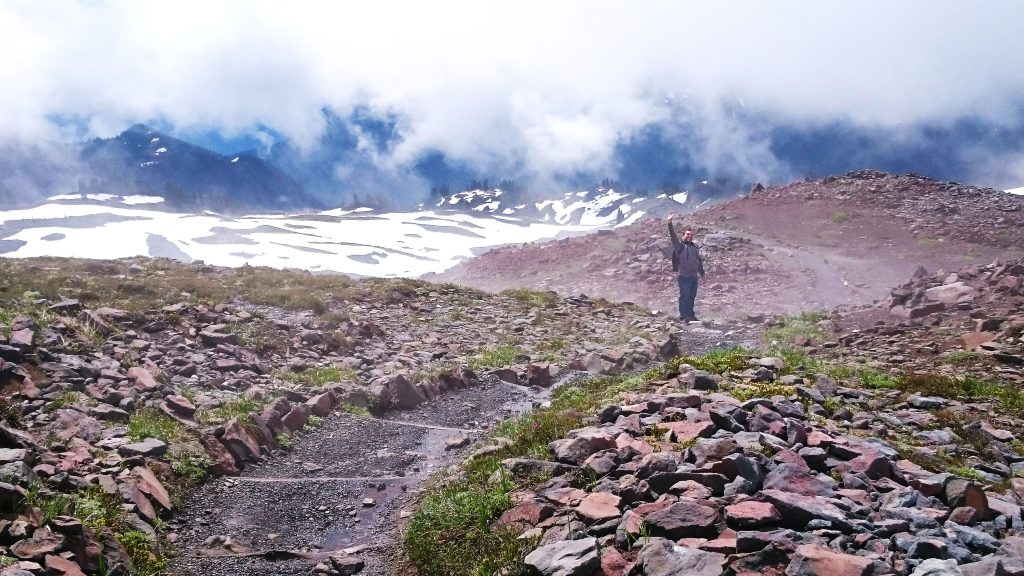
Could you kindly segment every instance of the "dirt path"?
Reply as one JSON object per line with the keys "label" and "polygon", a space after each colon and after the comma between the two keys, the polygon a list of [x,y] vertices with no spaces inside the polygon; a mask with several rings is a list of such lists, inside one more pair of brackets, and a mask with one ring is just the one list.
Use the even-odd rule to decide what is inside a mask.
{"label": "dirt path", "polygon": [[[361,574],[374,575],[398,574],[401,568],[396,562],[400,517],[408,510],[413,494],[431,474],[465,456],[472,446],[450,451],[445,450],[447,439],[461,434],[475,441],[494,424],[545,399],[549,393],[539,393],[486,376],[481,386],[460,390],[406,412],[389,412],[385,418],[360,417],[340,412],[325,418],[321,426],[300,439],[288,454],[272,457],[262,465],[250,467],[241,477],[215,479],[197,491],[168,528],[177,537],[176,554],[169,572],[178,576],[204,576],[212,574],[292,576],[310,574],[318,559],[342,550],[366,562]],[[683,345],[688,353],[699,353],[723,345],[721,332],[695,327],[681,328]],[[210,543],[230,537],[234,547],[230,551],[219,545],[220,556],[209,556]],[[563,381],[583,376],[570,372]],[[366,498],[375,500],[372,506],[363,505]]]}
{"label": "dirt path", "polygon": [[816,246],[814,251],[783,244],[776,240],[744,231],[732,230],[722,230],[722,232],[759,244],[766,250],[780,257],[790,259],[791,263],[789,268],[798,270],[806,279],[806,285],[794,287],[794,292],[800,298],[787,297],[786,301],[803,304],[801,309],[818,308],[832,309],[837,306],[870,301],[871,296],[878,297],[883,294],[884,287],[874,289],[861,282],[852,279],[862,277],[862,273],[854,271],[863,267],[864,263],[836,253],[831,254],[823,253],[822,248]]}

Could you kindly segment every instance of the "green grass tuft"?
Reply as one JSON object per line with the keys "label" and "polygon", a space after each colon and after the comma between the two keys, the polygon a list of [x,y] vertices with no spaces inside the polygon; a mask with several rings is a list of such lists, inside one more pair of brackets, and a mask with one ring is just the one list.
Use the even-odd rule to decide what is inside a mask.
{"label": "green grass tuft", "polygon": [[825,311],[813,310],[790,316],[783,317],[777,324],[766,329],[763,337],[765,342],[771,347],[785,346],[793,342],[798,338],[821,339],[825,337],[818,324],[829,316]]}
{"label": "green grass tuft", "polygon": [[941,356],[943,360],[952,364],[963,364],[978,360],[985,356],[978,351],[960,350],[955,351],[951,351]]}
{"label": "green grass tuft", "polygon": [[181,423],[155,408],[143,408],[132,413],[127,424],[127,438],[133,441],[140,441],[146,438],[155,438],[164,442],[169,443],[187,437],[187,430]]}
{"label": "green grass tuft", "polygon": [[406,530],[404,544],[410,558],[421,576],[481,576],[499,573],[524,574],[523,558],[536,542],[518,539],[518,532],[509,528],[492,530],[491,525],[511,504],[510,493],[515,486],[504,477],[497,485],[487,485],[460,483],[442,489],[426,497]]}
{"label": "green grass tuft", "polygon": [[531,306],[542,307],[554,306],[559,300],[558,295],[554,292],[549,291],[545,292],[540,292],[531,290],[524,288],[512,288],[501,291],[501,294],[511,297],[518,301]]}
{"label": "green grass tuft", "polygon": [[673,359],[668,365],[676,370],[681,364],[688,364],[697,369],[706,371],[715,374],[720,374],[737,370],[742,370],[748,367],[748,360],[754,353],[740,346],[726,349],[715,350],[701,356],[686,356]]}
{"label": "green grass tuft", "polygon": [[278,379],[296,384],[317,388],[326,384],[358,379],[358,372],[353,369],[344,369],[336,367],[315,367],[296,372],[286,369],[279,369],[274,371],[273,375]]}
{"label": "green grass tuft", "polygon": [[494,368],[505,367],[513,363],[514,359],[520,352],[518,347],[510,345],[503,345],[492,348],[485,349],[469,360],[469,367],[475,371],[488,368]]}

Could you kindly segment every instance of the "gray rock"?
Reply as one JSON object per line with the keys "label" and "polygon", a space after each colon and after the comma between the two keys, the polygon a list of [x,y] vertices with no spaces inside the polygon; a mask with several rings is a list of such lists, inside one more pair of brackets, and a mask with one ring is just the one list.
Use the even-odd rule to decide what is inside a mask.
{"label": "gray rock", "polygon": [[948,534],[954,537],[974,552],[984,554],[995,552],[1000,549],[1000,543],[996,538],[979,530],[965,526],[952,522],[947,521],[944,526]]}
{"label": "gray rock", "polygon": [[680,501],[660,510],[653,512],[646,517],[645,522],[650,529],[652,535],[659,536],[664,536],[673,540],[690,537],[705,538],[712,538],[717,535],[716,523],[718,522],[718,512],[712,508],[688,501]]}
{"label": "gray rock", "polygon": [[952,559],[944,560],[935,558],[927,559],[920,563],[910,576],[963,576],[963,572],[959,569],[956,561]]}
{"label": "gray rock", "polygon": [[117,421],[126,422],[129,418],[129,413],[126,411],[107,404],[99,404],[90,409],[90,414],[100,420],[111,421]]}
{"label": "gray rock", "polygon": [[122,445],[118,449],[118,453],[123,456],[160,456],[167,452],[168,446],[166,443],[155,438],[147,438],[140,442]]}
{"label": "gray rock", "polygon": [[600,560],[598,554],[597,538],[585,538],[578,540],[564,540],[540,547],[527,555],[524,561],[527,566],[544,576],[591,576],[600,566]]}
{"label": "gray rock", "polygon": [[720,576],[724,574],[723,565],[725,561],[725,555],[707,552],[675,544],[671,541],[660,538],[653,538],[640,550],[636,562],[627,574],[631,576],[671,576],[676,575],[699,576]]}

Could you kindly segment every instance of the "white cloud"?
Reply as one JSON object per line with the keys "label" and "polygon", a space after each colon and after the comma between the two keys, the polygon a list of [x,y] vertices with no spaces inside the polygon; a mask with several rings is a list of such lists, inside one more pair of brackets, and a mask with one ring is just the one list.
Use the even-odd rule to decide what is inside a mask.
{"label": "white cloud", "polygon": [[[394,111],[406,120],[406,140],[386,162],[401,163],[429,146],[486,167],[519,158],[535,173],[585,169],[608,162],[616,139],[665,114],[662,98],[685,95],[710,111],[722,97],[810,122],[836,117],[885,128],[970,114],[997,121],[1012,114],[1024,95],[1024,37],[1019,30],[1024,4],[1011,0],[970,3],[947,0],[829,2],[649,1],[502,1],[333,3],[252,1],[174,2],[28,0],[0,3],[0,139],[67,138],[50,122],[54,116],[85,119],[90,136],[108,137],[139,121],[164,120],[180,131],[218,130],[229,136],[268,127],[307,147],[314,144],[323,127],[322,106],[345,111],[358,104]],[[729,143],[727,135],[710,126],[708,136]],[[753,149],[744,161],[755,162],[760,153]]]}

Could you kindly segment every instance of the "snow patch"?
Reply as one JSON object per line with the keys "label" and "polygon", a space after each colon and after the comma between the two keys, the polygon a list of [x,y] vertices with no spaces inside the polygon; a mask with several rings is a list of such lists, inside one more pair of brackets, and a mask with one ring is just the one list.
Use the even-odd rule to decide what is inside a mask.
{"label": "snow patch", "polygon": [[150,204],[161,203],[166,200],[162,197],[157,196],[135,195],[130,195],[121,197],[121,203],[129,205]]}
{"label": "snow patch", "polygon": [[674,194],[670,196],[671,199],[680,204],[685,204],[688,198],[688,192],[679,192],[681,193]]}
{"label": "snow patch", "polygon": [[1024,187],[1021,187],[1017,188],[1005,190],[1008,193],[1018,195],[1024,195]]}
{"label": "snow patch", "polygon": [[[493,246],[550,239],[564,233],[583,233],[612,225],[625,225],[642,217],[642,211],[634,210],[621,222],[615,222],[624,212],[611,209],[609,215],[597,216],[599,203],[587,204],[579,224],[526,221],[516,217],[456,212],[375,213],[372,209],[332,210],[309,215],[253,215],[229,218],[212,213],[183,214],[130,205],[155,203],[159,197],[129,196],[112,206],[84,203],[59,204],[50,203],[27,209],[0,211],[0,224],[17,222],[16,233],[1,239],[26,242],[4,257],[58,256],[110,259],[150,254],[150,236],[156,233],[188,257],[216,265],[231,266],[250,265],[340,272],[359,275],[394,277],[416,277],[429,272],[441,272],[474,255],[476,250]],[[81,218],[96,218],[97,225],[83,228]],[[46,226],[33,227],[32,221],[46,220]],[[80,196],[64,195],[67,200],[81,200]],[[62,227],[60,219],[74,218]],[[93,197],[116,198],[112,195],[88,195]],[[613,196],[604,195],[606,203]]]}

